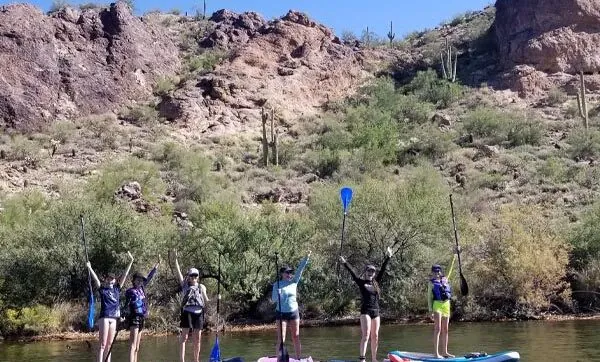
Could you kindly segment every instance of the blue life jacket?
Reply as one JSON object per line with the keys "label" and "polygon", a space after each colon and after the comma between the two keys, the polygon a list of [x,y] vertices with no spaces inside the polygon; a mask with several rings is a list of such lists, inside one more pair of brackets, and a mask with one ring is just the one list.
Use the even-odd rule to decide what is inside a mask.
{"label": "blue life jacket", "polygon": [[432,288],[433,296],[433,300],[438,301],[445,301],[450,299],[452,294],[450,285],[446,277],[442,277],[440,281],[438,278],[432,278],[431,281],[433,286]]}

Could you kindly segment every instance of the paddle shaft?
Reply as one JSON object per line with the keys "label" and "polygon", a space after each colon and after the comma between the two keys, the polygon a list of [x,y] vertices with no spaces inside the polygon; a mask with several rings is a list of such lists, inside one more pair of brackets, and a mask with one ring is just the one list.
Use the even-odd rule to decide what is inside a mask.
{"label": "paddle shaft", "polygon": [[[283,335],[282,315],[281,306],[281,294],[279,278],[278,261],[278,253],[275,253],[276,265],[275,263],[276,269],[276,279],[278,291],[278,307],[279,323],[279,327],[280,331],[279,336],[280,348],[282,360],[283,361],[285,360],[284,356],[285,346],[284,348]],[[279,357],[278,360],[279,362]]]}
{"label": "paddle shaft", "polygon": [[221,275],[221,253],[219,253],[218,260],[218,277],[217,281],[218,285],[217,306],[217,324],[216,333],[218,337],[219,325],[219,321],[220,305],[221,293],[220,295]]}
{"label": "paddle shaft", "polygon": [[[339,256],[341,256],[342,255],[344,239],[345,239],[345,225],[347,212],[344,209],[342,225],[341,238]],[[337,271],[337,283],[339,286],[340,268],[340,264],[338,260]]]}
{"label": "paddle shaft", "polygon": [[[89,262],[89,257],[88,253],[87,242],[85,236],[84,218],[82,214],[80,217],[81,230],[82,240],[83,240],[86,259],[86,262]],[[90,301],[93,297],[92,294],[93,292],[91,278],[91,272],[88,268],[88,282],[90,297]]]}
{"label": "paddle shaft", "polygon": [[452,218],[454,231],[455,241],[457,249],[456,251],[458,258],[459,270],[460,282],[461,292],[465,297],[468,293],[468,285],[466,280],[462,272],[462,266],[461,261],[460,250],[458,242],[458,236],[455,218],[455,214],[453,204],[452,194],[450,194],[450,201]]}

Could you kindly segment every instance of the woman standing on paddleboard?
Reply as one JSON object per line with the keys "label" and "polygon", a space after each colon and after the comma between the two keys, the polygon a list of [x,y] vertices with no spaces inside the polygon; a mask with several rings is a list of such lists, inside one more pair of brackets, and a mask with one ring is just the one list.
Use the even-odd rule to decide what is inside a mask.
{"label": "woman standing on paddleboard", "polygon": [[352,278],[359,288],[361,295],[361,312],[360,319],[362,335],[360,345],[360,351],[359,362],[365,361],[367,342],[370,336],[371,346],[371,356],[373,362],[377,362],[378,336],[380,324],[379,308],[379,301],[381,293],[380,284],[382,278],[389,261],[393,254],[391,248],[388,246],[386,257],[379,271],[376,276],[376,267],[372,265],[366,265],[364,273],[365,278],[359,277],[351,266],[342,255],[339,259],[350,273]]}
{"label": "woman standing on paddleboard", "polygon": [[193,350],[193,362],[200,362],[201,337],[201,333],[204,326],[205,308],[206,304],[209,300],[207,296],[205,285],[199,283],[199,271],[195,268],[190,268],[185,279],[182,275],[177,256],[177,251],[174,251],[175,261],[178,279],[182,288],[183,298],[181,307],[180,326],[182,329],[179,342],[180,344],[180,362],[185,362],[185,347],[188,337],[189,331],[192,330]]}
{"label": "woman standing on paddleboard", "polygon": [[126,306],[128,314],[126,321],[129,327],[130,333],[130,343],[129,362],[138,362],[138,354],[145,321],[148,316],[148,310],[145,292],[145,288],[154,276],[161,261],[159,255],[159,259],[150,272],[147,277],[138,272],[134,273],[132,280],[133,286],[127,290],[125,294],[126,298]]}
{"label": "woman standing on paddleboard", "polygon": [[130,252],[127,252],[130,261],[124,273],[118,283],[114,274],[110,273],[104,275],[102,284],[93,269],[90,262],[86,262],[86,266],[90,272],[100,295],[101,309],[98,321],[99,331],[99,349],[97,359],[98,362],[110,362],[111,358],[107,355],[111,349],[111,344],[116,333],[117,322],[120,318],[120,297],[121,287],[125,282],[134,260]]}
{"label": "woman standing on paddleboard", "polygon": [[[452,293],[449,279],[452,273],[454,264],[456,257],[455,253],[447,276],[444,276],[442,267],[438,264],[434,264],[431,269],[430,282],[428,286],[427,294],[429,311],[432,315],[434,322],[434,334],[433,338],[434,344],[434,351],[436,358],[455,357],[448,352],[448,330],[450,315],[450,300]],[[441,337],[443,354],[439,354],[439,343]],[[458,248],[454,250],[458,252]]]}
{"label": "woman standing on paddleboard", "polygon": [[[302,273],[308,263],[311,252],[309,251],[307,256],[302,259],[296,271],[288,266],[280,267],[280,273],[279,290],[277,281],[273,283],[272,296],[272,301],[276,303],[277,321],[281,318],[282,324],[281,330],[277,322],[277,335],[276,356],[280,348],[280,340],[285,341],[286,331],[286,326],[289,324],[291,334],[294,345],[296,359],[301,359],[301,345],[299,335],[300,318],[297,300],[297,286],[300,281]],[[281,300],[281,305],[279,305],[279,297]],[[280,296],[277,295],[280,291]]]}

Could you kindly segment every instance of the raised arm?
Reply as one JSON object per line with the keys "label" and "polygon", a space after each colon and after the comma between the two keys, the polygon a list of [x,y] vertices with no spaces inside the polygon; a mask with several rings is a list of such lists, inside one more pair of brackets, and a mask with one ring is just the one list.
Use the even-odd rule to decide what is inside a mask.
{"label": "raised arm", "polygon": [[129,251],[127,252],[129,259],[130,257],[130,261],[119,283],[120,286],[123,286],[130,271],[133,263],[134,259],[131,253]]}
{"label": "raised arm", "polygon": [[91,264],[88,260],[86,263],[86,266],[90,272],[93,278],[97,288],[100,288],[101,284],[99,279],[94,271],[91,266]]}
{"label": "raised arm", "polygon": [[309,251],[307,256],[301,260],[300,264],[299,264],[297,269],[295,273],[294,280],[295,283],[299,283],[303,271],[308,263],[311,253],[311,251]]}
{"label": "raised arm", "polygon": [[355,282],[359,280],[359,279],[354,269],[346,260],[343,256],[340,256],[340,261],[349,272],[350,273],[352,278]]}
{"label": "raised arm", "polygon": [[177,274],[178,279],[180,284],[182,284],[184,280],[184,278],[181,271],[180,266],[178,262],[178,254],[176,250],[174,250],[175,262],[175,263]]}
{"label": "raised arm", "polygon": [[144,285],[145,286],[150,283],[155,274],[157,270],[159,265],[160,265],[161,261],[160,255],[159,254],[157,263],[155,264],[153,268],[148,275]]}
{"label": "raised arm", "polygon": [[450,280],[451,275],[453,271],[454,264],[456,259],[456,254],[454,254],[453,259],[451,263],[447,277],[448,280]]}
{"label": "raised arm", "polygon": [[376,281],[379,283],[381,282],[381,278],[382,279],[389,262],[393,254],[391,248],[389,247],[388,246],[386,256],[378,274],[376,277]]}

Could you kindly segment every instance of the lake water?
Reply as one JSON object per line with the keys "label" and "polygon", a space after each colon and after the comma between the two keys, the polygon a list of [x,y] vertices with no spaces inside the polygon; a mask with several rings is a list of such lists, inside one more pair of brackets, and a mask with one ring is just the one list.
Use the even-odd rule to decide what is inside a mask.
{"label": "lake water", "polygon": [[[523,361],[600,361],[600,320],[583,320],[577,321],[482,323],[450,323],[450,352],[458,355],[470,352],[481,351],[489,353],[505,350],[515,350],[520,353]],[[55,342],[17,343],[0,343],[0,361],[55,362],[94,361],[97,342],[93,341],[91,350],[85,341],[59,341]],[[303,346],[303,355],[311,355],[315,360],[339,359],[357,360],[360,330],[358,326],[315,328],[301,328],[301,339]],[[383,325],[380,331],[379,360],[382,360],[391,350],[427,351],[431,349],[432,325]],[[275,330],[270,331],[226,333],[220,336],[220,344],[223,358],[241,356],[247,361],[256,361],[259,356],[274,355]],[[166,362],[177,361],[177,337],[152,337],[145,336],[142,340],[139,362]],[[127,361],[128,346],[126,341],[119,341],[113,350],[113,362]],[[214,334],[204,334],[202,344],[202,361],[208,361],[208,356],[214,342]],[[291,355],[293,355],[293,347],[288,340],[287,345]],[[191,353],[191,343],[187,350]]]}

